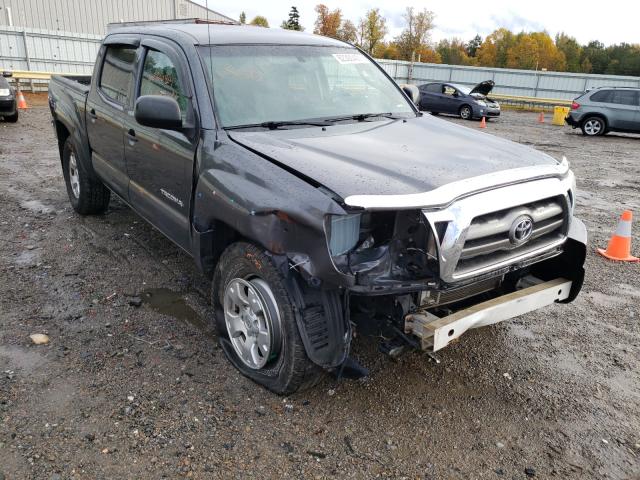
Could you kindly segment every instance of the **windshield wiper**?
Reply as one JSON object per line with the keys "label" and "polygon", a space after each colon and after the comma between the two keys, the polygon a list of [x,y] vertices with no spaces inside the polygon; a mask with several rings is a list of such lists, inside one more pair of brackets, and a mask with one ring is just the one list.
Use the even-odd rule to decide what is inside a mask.
{"label": "windshield wiper", "polygon": [[326,121],[331,122],[335,122],[347,120],[356,120],[361,122],[366,120],[367,118],[382,117],[392,119],[397,119],[402,118],[396,116],[391,112],[384,112],[380,113],[368,113],[358,114],[350,116],[330,118],[326,119]]}
{"label": "windshield wiper", "polygon": [[247,128],[266,128],[270,130],[274,130],[284,126],[295,126],[299,125],[306,126],[329,126],[332,124],[327,121],[314,121],[311,120],[307,121],[269,121],[253,124],[237,125],[235,126],[225,127],[226,130],[240,129]]}

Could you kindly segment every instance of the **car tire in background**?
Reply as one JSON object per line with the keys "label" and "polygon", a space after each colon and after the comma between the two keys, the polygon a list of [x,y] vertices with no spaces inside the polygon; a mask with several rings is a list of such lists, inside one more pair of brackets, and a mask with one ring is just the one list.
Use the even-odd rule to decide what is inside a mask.
{"label": "car tire in background", "polygon": [[581,129],[584,135],[589,136],[600,136],[606,134],[606,121],[602,117],[596,116],[587,116],[581,123]]}
{"label": "car tire in background", "polygon": [[215,325],[221,345],[228,359],[242,374],[277,394],[289,394],[313,386],[320,377],[322,370],[310,361],[307,355],[297,326],[293,303],[286,287],[284,278],[271,259],[262,249],[248,242],[238,242],[229,246],[222,254],[217,264],[212,285],[211,298],[215,316]]}
{"label": "car tire in background", "polygon": [[473,112],[472,108],[468,105],[463,105],[460,109],[459,111],[459,115],[462,119],[467,120],[471,120],[473,116]]}
{"label": "car tire in background", "polygon": [[16,111],[14,114],[14,115],[9,116],[5,116],[4,119],[7,122],[11,123],[15,123],[17,122],[19,118],[19,113],[17,109]]}
{"label": "car tire in background", "polygon": [[85,163],[80,160],[79,156],[80,154],[69,137],[65,142],[63,149],[63,156],[62,160],[63,174],[70,202],[75,211],[82,215],[98,214],[106,212],[110,199],[110,190],[106,188],[102,182],[91,178],[85,170]]}

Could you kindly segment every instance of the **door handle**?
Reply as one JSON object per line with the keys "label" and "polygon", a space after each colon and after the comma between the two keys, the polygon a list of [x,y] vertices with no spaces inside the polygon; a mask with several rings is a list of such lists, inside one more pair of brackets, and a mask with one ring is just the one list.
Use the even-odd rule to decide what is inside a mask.
{"label": "door handle", "polygon": [[89,112],[89,116],[92,122],[93,124],[97,118],[97,113],[96,115],[95,109],[92,108]]}
{"label": "door handle", "polygon": [[127,137],[129,141],[130,145],[131,145],[135,144],[138,140],[136,136],[135,130],[131,129],[129,129],[127,133]]}

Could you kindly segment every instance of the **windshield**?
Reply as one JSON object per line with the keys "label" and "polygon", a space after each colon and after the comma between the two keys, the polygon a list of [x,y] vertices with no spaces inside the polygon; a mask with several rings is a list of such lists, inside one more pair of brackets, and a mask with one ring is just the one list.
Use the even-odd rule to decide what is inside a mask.
{"label": "windshield", "polygon": [[225,45],[221,46],[200,47],[205,69],[213,87],[215,104],[223,127],[231,127],[260,124],[266,122],[281,122],[328,119],[374,113],[395,114],[405,116],[416,114],[408,102],[393,83],[368,59],[354,48],[283,45]]}
{"label": "windshield", "polygon": [[458,84],[452,84],[452,86],[453,86],[462,93],[466,95],[469,95],[472,89],[466,86]]}

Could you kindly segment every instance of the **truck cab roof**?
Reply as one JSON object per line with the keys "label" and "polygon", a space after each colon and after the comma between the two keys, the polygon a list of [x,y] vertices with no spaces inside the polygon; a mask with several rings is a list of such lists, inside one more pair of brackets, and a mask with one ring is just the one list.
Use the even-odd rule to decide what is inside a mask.
{"label": "truck cab roof", "polygon": [[165,24],[117,28],[111,31],[107,37],[120,34],[147,34],[165,36],[172,31],[172,38],[179,37],[184,41],[189,37],[193,45],[219,45],[242,44],[306,45],[319,46],[350,47],[350,44],[330,38],[301,32],[244,25],[208,24],[191,24]]}

